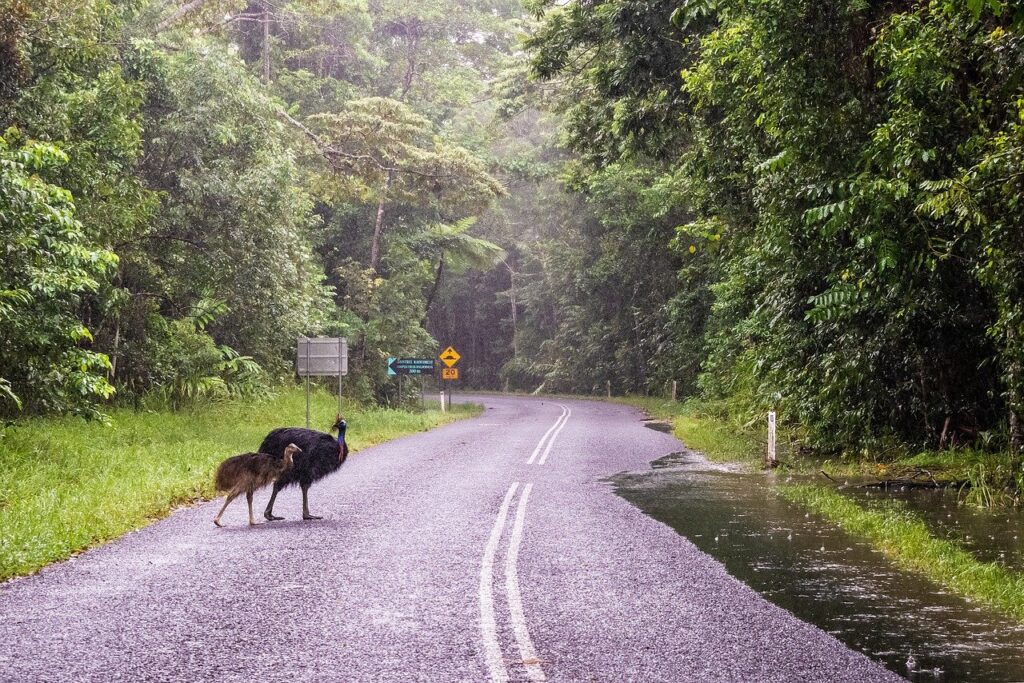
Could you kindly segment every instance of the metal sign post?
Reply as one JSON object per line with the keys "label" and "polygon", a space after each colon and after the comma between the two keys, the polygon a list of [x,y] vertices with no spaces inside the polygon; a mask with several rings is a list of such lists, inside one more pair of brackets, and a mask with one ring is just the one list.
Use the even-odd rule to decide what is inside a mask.
{"label": "metal sign post", "polygon": [[[310,376],[307,370],[305,377],[305,409],[305,425],[308,430],[310,427]],[[310,363],[310,342],[308,338],[304,340],[305,356],[306,361],[305,366],[308,370]]]}
{"label": "metal sign post", "polygon": [[342,367],[341,359],[345,357],[345,371],[348,372],[348,340],[338,336],[338,415],[341,415],[341,378],[343,377],[341,373]]}
{"label": "metal sign post", "polygon": [[442,369],[442,411],[445,407],[445,389],[447,389],[447,403],[449,408],[451,403],[451,381],[458,379],[459,375],[458,368],[454,367],[462,357],[453,346],[449,346],[439,354],[439,359],[443,362],[446,367]]}
{"label": "metal sign post", "polygon": [[348,349],[347,338],[342,337],[338,338],[320,337],[315,338],[299,337],[297,344],[296,372],[298,376],[306,379],[306,428],[310,427],[310,377],[315,376],[338,377],[338,412],[341,413],[342,397],[342,377],[348,374]]}

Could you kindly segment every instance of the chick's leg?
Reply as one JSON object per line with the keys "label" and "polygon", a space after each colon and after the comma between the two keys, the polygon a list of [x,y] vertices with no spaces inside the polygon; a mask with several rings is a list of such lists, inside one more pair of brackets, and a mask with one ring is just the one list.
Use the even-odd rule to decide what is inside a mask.
{"label": "chick's leg", "polygon": [[225,501],[222,507],[214,519],[214,523],[219,527],[223,526],[220,521],[223,514],[227,507],[233,499],[239,495],[239,492],[232,491],[225,496]]}
{"label": "chick's leg", "polygon": [[248,503],[249,522],[250,526],[256,526],[257,522],[254,517],[252,504],[253,502],[253,491],[250,490],[246,492],[247,505]]}

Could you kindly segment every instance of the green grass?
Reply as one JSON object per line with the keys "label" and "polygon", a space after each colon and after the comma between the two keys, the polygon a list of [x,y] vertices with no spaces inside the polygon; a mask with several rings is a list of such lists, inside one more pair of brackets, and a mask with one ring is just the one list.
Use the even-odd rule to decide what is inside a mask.
{"label": "green grass", "polygon": [[718,462],[760,462],[764,457],[764,447],[762,438],[752,430],[702,411],[699,405],[691,402],[681,403],[661,398],[630,396],[611,400],[642,409],[655,419],[670,421],[673,426],[673,434],[689,448],[700,452],[711,460]]}
{"label": "green grass", "polygon": [[[1009,454],[969,449],[911,452],[895,450],[876,460],[866,456],[825,459],[814,454],[798,454],[800,429],[784,428],[779,431],[777,449],[780,462],[792,472],[810,474],[823,470],[834,478],[872,477],[880,480],[908,478],[921,475],[919,470],[926,470],[939,483],[971,482],[966,500],[984,507],[1013,504],[1016,500],[1002,489],[1014,471]],[[761,463],[765,457],[766,427],[761,421],[754,427],[737,419],[724,416],[718,406],[694,400],[678,402],[656,397],[627,396],[611,400],[641,408],[654,418],[672,422],[674,435],[690,448],[700,452],[715,462]]]}
{"label": "green grass", "polygon": [[892,503],[869,509],[829,488],[813,485],[785,485],[779,488],[783,497],[805,507],[838,525],[849,533],[864,537],[898,566],[923,575],[954,592],[975,599],[1019,620],[1024,620],[1024,575],[993,563],[982,562],[954,542],[936,538],[931,535],[926,524],[908,511]]}
{"label": "green grass", "polygon": [[[0,580],[29,573],[167,515],[176,506],[214,496],[212,473],[224,457],[256,449],[265,434],[274,427],[305,424],[305,395],[300,389],[288,389],[265,401],[216,404],[181,413],[113,410],[108,425],[74,418],[25,419],[4,431],[0,443]],[[479,407],[458,405],[445,415],[435,410],[417,413],[345,405],[344,412],[349,424],[348,441],[353,451],[479,413]],[[337,398],[321,392],[313,392],[311,426],[327,430],[337,409]]]}

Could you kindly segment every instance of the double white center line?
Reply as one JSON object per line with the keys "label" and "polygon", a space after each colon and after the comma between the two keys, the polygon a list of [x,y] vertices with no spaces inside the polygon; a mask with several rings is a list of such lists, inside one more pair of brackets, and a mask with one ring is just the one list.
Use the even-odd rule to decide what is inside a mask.
{"label": "double white center line", "polygon": [[[504,497],[484,551],[480,569],[479,600],[481,615],[481,633],[490,681],[498,683],[508,683],[509,675],[499,639],[494,594],[494,565],[513,501],[520,484],[513,481]],[[527,503],[533,484],[529,483],[522,488],[511,529],[509,544],[505,558],[505,587],[510,621],[522,664],[530,681],[547,681],[529,633],[524,612],[517,568],[517,562],[523,536]],[[544,465],[555,441],[571,415],[571,410],[566,406],[557,403],[562,410],[560,416],[541,438],[526,464]]]}
{"label": "double white center line", "polygon": [[[510,507],[519,486],[519,482],[513,482],[504,497],[483,556],[480,573],[479,599],[481,612],[481,627],[485,656],[491,681],[502,683],[509,681],[509,674],[503,658],[498,633],[494,602],[494,562],[506,523]],[[546,681],[545,677],[527,628],[520,590],[517,569],[518,555],[522,540],[527,501],[533,484],[526,484],[519,499],[505,561],[505,584],[508,606],[513,632],[523,665],[530,681]]]}
{"label": "double white center line", "polygon": [[[563,410],[557,421],[548,429],[527,461],[527,465],[534,464],[536,459],[538,465],[544,465],[555,441],[571,415],[571,410],[566,406],[560,404],[556,404]],[[537,460],[538,454],[541,454],[539,460]]]}

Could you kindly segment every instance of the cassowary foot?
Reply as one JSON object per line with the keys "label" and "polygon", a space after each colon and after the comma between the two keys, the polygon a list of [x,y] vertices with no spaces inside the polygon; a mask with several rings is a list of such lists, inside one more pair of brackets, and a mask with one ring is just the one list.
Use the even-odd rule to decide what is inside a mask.
{"label": "cassowary foot", "polygon": [[276,516],[269,512],[264,512],[264,516],[267,521],[279,521],[285,519],[282,517]]}
{"label": "cassowary foot", "polygon": [[324,518],[321,516],[317,516],[310,514],[307,513],[303,515],[303,519],[308,521],[309,520],[319,520]]}

